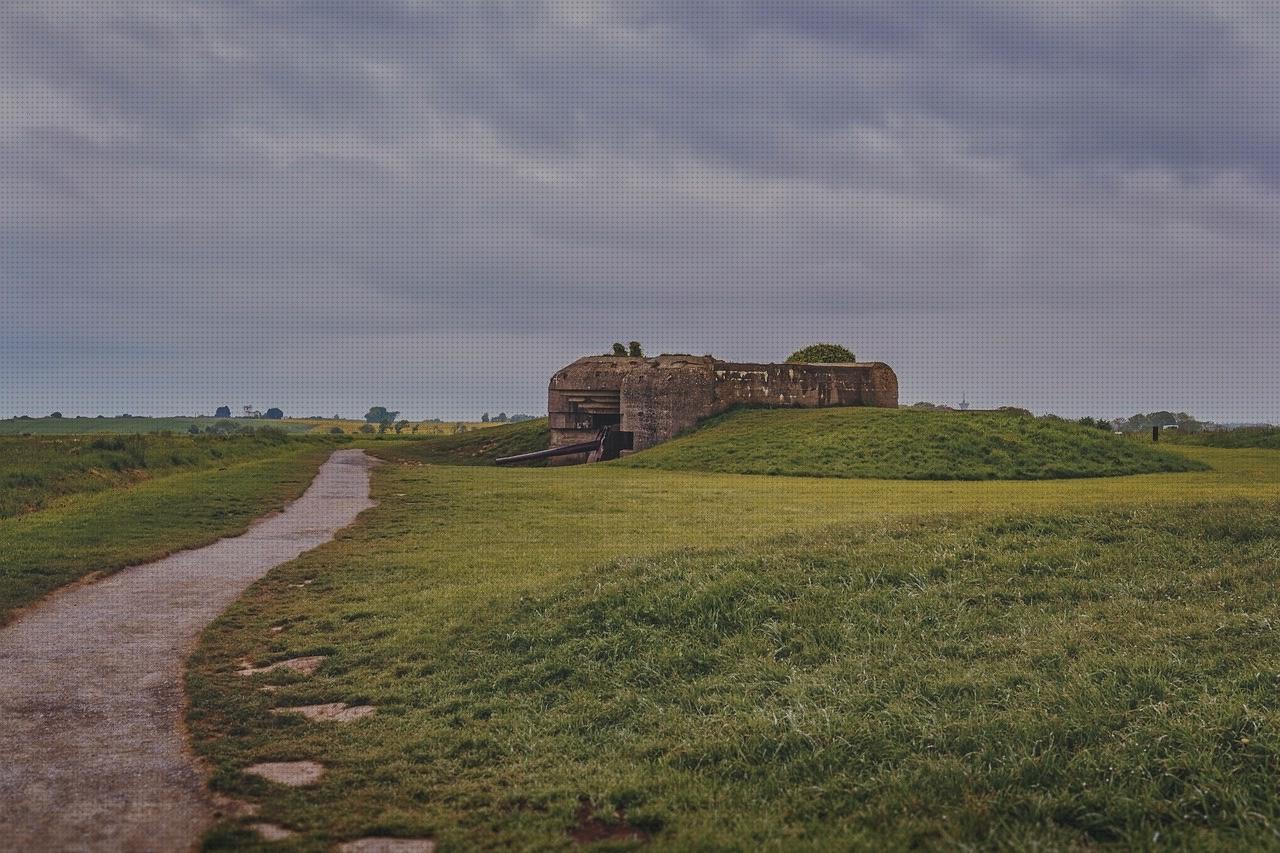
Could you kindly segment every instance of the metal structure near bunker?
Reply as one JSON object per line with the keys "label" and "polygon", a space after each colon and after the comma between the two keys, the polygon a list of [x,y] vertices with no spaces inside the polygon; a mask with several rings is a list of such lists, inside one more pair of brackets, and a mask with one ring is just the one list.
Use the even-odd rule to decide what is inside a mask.
{"label": "metal structure near bunker", "polygon": [[592,356],[579,359],[556,373],[549,382],[548,405],[551,445],[547,450],[498,459],[500,465],[548,459],[553,464],[573,464],[610,459],[654,446],[694,427],[699,421],[737,406],[808,408],[853,406],[898,407],[898,380],[890,366],[879,362],[834,364],[761,364],[726,362],[709,356],[663,355],[655,358],[616,356]]}

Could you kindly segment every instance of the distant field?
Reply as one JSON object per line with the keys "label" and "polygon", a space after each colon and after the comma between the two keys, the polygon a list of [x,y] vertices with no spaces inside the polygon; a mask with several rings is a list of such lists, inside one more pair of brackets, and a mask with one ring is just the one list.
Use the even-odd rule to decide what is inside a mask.
{"label": "distant field", "polygon": [[741,409],[708,420],[694,432],[628,457],[618,464],[629,467],[797,476],[935,480],[1025,480],[1092,477],[1198,470],[1200,463],[1178,454],[1070,422],[998,412],[939,412],[905,409],[835,408],[813,410]]}
{"label": "distant field", "polygon": [[[359,433],[366,421],[353,419],[320,419],[286,418],[277,420],[261,418],[163,417],[80,417],[46,418],[13,418],[0,420],[0,436],[29,434],[35,436],[69,435],[106,433],[135,434],[160,432],[187,433],[193,425],[203,431],[213,427],[224,429],[229,427],[255,429],[269,427],[291,433],[332,433],[335,428],[349,434]],[[459,422],[414,421],[402,428],[401,436],[453,435]],[[481,422],[462,422],[468,431],[501,425]],[[393,427],[388,429],[387,434],[396,435]]]}
{"label": "distant field", "polygon": [[[413,462],[428,442],[369,442],[372,452],[398,462],[375,469],[376,506],[336,541],[270,573],[208,631],[190,665],[191,727],[217,788],[261,806],[259,818],[299,831],[298,844],[317,849],[363,834],[431,835],[446,849],[568,849],[576,834],[647,832],[655,849],[754,849],[892,847],[1046,849],[1145,846],[1156,833],[1174,848],[1265,845],[1280,817],[1275,791],[1274,623],[1280,619],[1280,453],[1187,446],[1175,450],[1213,470],[1094,479],[978,482],[745,476],[603,465],[529,471]],[[241,771],[253,761],[322,760],[326,777],[304,792],[269,785]],[[377,716],[341,727],[274,715],[271,708],[337,701],[375,704]],[[234,673],[241,658],[263,663],[314,653],[328,658],[311,679],[279,673],[248,684]],[[210,845],[244,845],[253,833],[233,819],[210,835]],[[282,687],[270,695],[254,689],[264,680]]]}
{"label": "distant field", "polygon": [[269,427],[295,433],[309,432],[311,422],[301,421],[238,418],[182,417],[159,418],[137,417],[68,418],[13,418],[0,420],[0,435],[18,435],[29,433],[33,436],[108,433],[132,434],[162,432],[186,433],[193,424],[203,430],[215,425],[256,428]]}
{"label": "distant field", "polygon": [[[451,436],[459,434],[457,430],[460,423],[467,432],[502,426],[502,424],[485,422],[457,422],[411,421],[397,432],[393,424],[382,435],[403,438],[411,438],[433,436]],[[335,428],[349,434],[360,434],[367,422],[360,420],[305,419],[286,419],[282,422],[294,425],[307,426],[310,432],[325,433],[332,433]],[[374,425],[374,434],[378,434]]]}
{"label": "distant field", "polygon": [[499,457],[546,449],[549,443],[548,419],[541,418],[514,424],[484,425],[488,429],[457,434],[442,435],[425,441],[408,443],[402,442],[386,447],[374,446],[378,454],[402,460],[458,465],[490,465]]}

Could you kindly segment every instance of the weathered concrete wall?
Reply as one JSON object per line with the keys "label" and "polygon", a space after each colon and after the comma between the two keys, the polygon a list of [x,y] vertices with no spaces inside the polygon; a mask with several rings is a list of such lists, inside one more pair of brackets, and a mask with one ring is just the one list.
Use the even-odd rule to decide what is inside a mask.
{"label": "weathered concrete wall", "polygon": [[[657,358],[586,357],[560,371],[550,380],[548,404],[552,448],[593,439],[601,423],[617,415],[619,430],[632,433],[633,448],[640,451],[693,428],[700,420],[738,405],[789,407],[870,406],[897,407],[898,385],[894,371],[883,363],[831,364],[750,364],[721,362],[708,356],[664,355]],[[553,460],[554,465],[585,461],[585,454]]]}
{"label": "weathered concrete wall", "polygon": [[644,368],[634,370],[625,379],[622,388],[622,429],[633,433],[633,450],[642,450],[690,429],[704,418],[724,409],[717,404],[714,360],[708,357],[663,356],[652,361]]}
{"label": "weathered concrete wall", "polygon": [[725,408],[737,404],[786,407],[871,406],[897,408],[898,390],[896,374],[884,363],[830,364],[740,364],[716,362],[717,399]]}

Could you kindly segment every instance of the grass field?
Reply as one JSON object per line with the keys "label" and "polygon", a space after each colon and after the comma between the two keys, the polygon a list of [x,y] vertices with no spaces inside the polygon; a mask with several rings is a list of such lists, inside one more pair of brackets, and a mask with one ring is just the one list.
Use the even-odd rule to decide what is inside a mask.
{"label": "grass field", "polygon": [[833,408],[813,410],[741,409],[710,419],[692,433],[629,457],[622,464],[634,467],[816,477],[869,477],[893,479],[1043,479],[1108,476],[1193,470],[1197,463],[1184,456],[1067,421],[999,412],[940,412],[905,409]]}
{"label": "grass field", "polygon": [[[0,447],[9,451],[0,463],[0,475],[26,470],[20,489],[0,492],[6,506],[42,503],[43,508],[0,520],[0,625],[18,608],[67,583],[89,575],[110,572],[243,531],[253,519],[285,505],[304,490],[320,464],[338,446],[334,440],[315,438],[235,439],[141,438],[124,441],[122,451],[93,449],[87,440],[79,457],[65,439],[0,439]],[[85,463],[108,465],[100,478],[80,467]],[[136,476],[137,454],[149,461],[145,479]],[[109,464],[118,458],[125,462],[117,471]],[[27,444],[25,452],[13,442]]]}
{"label": "grass field", "polygon": [[1176,444],[1229,448],[1263,448],[1280,450],[1280,427],[1248,427],[1231,430],[1196,433],[1165,432],[1164,439]]}
{"label": "grass field", "polygon": [[[189,667],[190,725],[218,789],[260,804],[262,818],[297,830],[296,848],[316,848],[362,834],[431,835],[446,849],[571,847],[576,837],[633,846],[624,836],[645,832],[657,846],[700,849],[907,846],[1150,846],[1156,836],[1175,847],[1275,844],[1276,719],[1269,705],[1280,664],[1269,639],[1277,608],[1280,454],[1264,450],[1178,449],[1213,470],[1092,479],[986,482],[770,477],[646,470],[617,465],[531,471],[423,464],[399,441],[374,450],[396,461],[374,475],[378,505],[337,541],[269,574],[207,632]],[[241,772],[254,760],[322,760],[328,773],[313,789],[281,789]],[[377,716],[340,727],[272,714],[270,708],[329,701],[375,704]],[[328,657],[315,677],[234,675],[240,658],[263,663],[311,653]],[[247,828],[229,821],[209,836],[209,846],[252,843]],[[264,680],[283,686],[276,694],[255,691]]]}

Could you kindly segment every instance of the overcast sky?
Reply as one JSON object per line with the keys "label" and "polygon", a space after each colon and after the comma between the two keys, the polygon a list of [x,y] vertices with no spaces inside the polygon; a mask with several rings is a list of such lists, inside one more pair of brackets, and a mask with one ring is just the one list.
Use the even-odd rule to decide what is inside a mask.
{"label": "overcast sky", "polygon": [[358,415],[376,403],[419,417],[476,417],[483,411],[545,411],[546,379],[564,362],[636,338],[648,349],[769,362],[813,341],[836,341],[898,370],[903,398],[1111,416],[1168,407],[1215,419],[1280,421],[1280,3],[956,0],[672,2],[428,2],[417,0],[130,2],[7,0],[0,12],[0,414],[209,413],[219,404],[283,407],[288,414]]}

